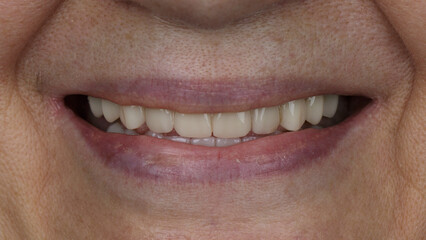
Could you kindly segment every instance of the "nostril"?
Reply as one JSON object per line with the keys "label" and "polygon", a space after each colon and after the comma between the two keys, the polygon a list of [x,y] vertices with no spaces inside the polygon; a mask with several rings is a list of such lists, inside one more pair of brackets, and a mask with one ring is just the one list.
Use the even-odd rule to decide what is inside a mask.
{"label": "nostril", "polygon": [[237,22],[241,20],[252,16],[259,12],[267,10],[283,0],[182,0],[178,1],[174,0],[118,0],[121,2],[131,3],[148,10],[155,16],[160,18],[173,24],[188,25],[199,28],[217,29]]}

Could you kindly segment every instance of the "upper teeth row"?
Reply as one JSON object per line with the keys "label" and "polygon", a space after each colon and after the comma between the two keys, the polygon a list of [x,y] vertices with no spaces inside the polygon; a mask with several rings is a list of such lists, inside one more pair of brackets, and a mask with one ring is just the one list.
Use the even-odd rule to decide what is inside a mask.
{"label": "upper teeth row", "polygon": [[88,97],[91,110],[94,116],[99,117],[104,116],[108,122],[114,122],[119,118],[124,126],[128,129],[136,129],[140,127],[145,123],[150,130],[156,133],[167,133],[175,129],[180,136],[191,138],[206,138],[212,136],[220,138],[232,138],[245,137],[251,130],[256,134],[269,134],[275,132],[280,125],[284,128],[290,131],[295,131],[299,130],[306,120],[313,125],[318,124],[323,116],[331,118],[335,115],[339,101],[337,95],[322,95],[291,101],[280,106],[260,108],[249,111],[242,112],[207,114],[188,114],[180,113],[164,109],[156,109],[146,108],[139,106],[121,106],[108,100],[91,97]]}

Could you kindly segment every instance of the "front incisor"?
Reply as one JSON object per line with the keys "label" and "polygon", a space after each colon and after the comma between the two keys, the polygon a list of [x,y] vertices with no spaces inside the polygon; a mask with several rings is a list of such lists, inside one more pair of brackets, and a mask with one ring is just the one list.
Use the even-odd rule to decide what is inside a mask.
{"label": "front incisor", "polygon": [[180,136],[194,138],[209,138],[212,134],[212,127],[210,114],[189,114],[175,113],[175,122],[174,126],[176,131]]}
{"label": "front incisor", "polygon": [[250,132],[251,128],[251,115],[249,110],[245,112],[231,113],[224,113],[214,114],[212,123],[213,127],[213,136],[220,138],[235,138],[242,137],[246,135]]}

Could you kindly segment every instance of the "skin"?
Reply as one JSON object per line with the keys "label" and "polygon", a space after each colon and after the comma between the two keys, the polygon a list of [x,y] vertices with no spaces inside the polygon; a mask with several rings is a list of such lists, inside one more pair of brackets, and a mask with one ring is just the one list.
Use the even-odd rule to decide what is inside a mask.
{"label": "skin", "polygon": [[[297,1],[275,6],[273,1],[242,0],[238,1],[217,0],[213,1],[136,1],[131,4],[110,1],[0,0],[0,159],[0,239],[422,239],[426,233],[426,179],[425,153],[426,79],[426,2],[390,0],[376,1],[306,1],[304,5]],[[119,174],[83,161],[85,157],[73,151],[73,144],[64,136],[50,110],[47,93],[40,90],[40,73],[48,79],[69,84],[61,76],[79,76],[80,72],[92,71],[98,74],[132,70],[119,62],[127,61],[142,66],[137,71],[149,75],[150,62],[143,59],[144,54],[152,54],[152,61],[160,61],[156,56],[168,56],[162,63],[174,72],[192,65],[194,70],[180,73],[187,78],[200,77],[201,81],[220,79],[235,73],[248,72],[249,76],[266,76],[277,70],[267,64],[260,71],[250,72],[259,62],[268,47],[282,46],[276,56],[288,56],[292,49],[296,54],[304,50],[297,43],[304,37],[311,39],[316,35],[321,55],[302,55],[294,62],[305,62],[307,67],[304,74],[309,76],[309,71],[326,76],[324,63],[312,60],[341,58],[339,48],[352,53],[359,49],[353,65],[370,66],[376,80],[358,74],[357,84],[381,89],[380,110],[370,122],[374,127],[359,130],[365,138],[345,141],[344,158],[331,156],[323,164],[284,175],[208,185],[197,183],[183,185],[145,182],[141,191],[136,180],[121,178]],[[88,59],[96,53],[97,59],[85,60],[80,69],[67,68],[73,52]],[[226,68],[237,54],[247,54],[247,61]],[[160,48],[168,44],[154,34],[165,34],[176,42],[172,48]],[[264,34],[266,45],[259,51],[246,51],[257,44]],[[283,28],[287,30],[287,38],[270,41]],[[290,63],[281,64],[285,71],[295,71],[296,66]],[[328,40],[337,51],[324,51]],[[342,77],[337,84],[350,86],[351,82]],[[156,33],[145,26],[155,26]],[[338,40],[330,40],[331,32]],[[223,54],[215,58],[215,51]],[[138,196],[138,190],[147,195]],[[108,176],[112,181],[99,177]]]}

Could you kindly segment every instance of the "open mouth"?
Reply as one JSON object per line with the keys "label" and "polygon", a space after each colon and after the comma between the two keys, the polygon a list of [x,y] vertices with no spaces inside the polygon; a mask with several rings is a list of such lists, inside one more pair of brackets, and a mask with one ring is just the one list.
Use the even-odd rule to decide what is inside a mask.
{"label": "open mouth", "polygon": [[176,112],[165,109],[153,109],[140,106],[122,106],[105,99],[88,96],[77,95],[73,95],[66,98],[66,102],[78,115],[97,128],[105,132],[130,135],[142,135],[189,144],[210,147],[226,147],[251,141],[270,136],[312,128],[321,129],[333,126],[340,123],[349,116],[353,114],[366,104],[367,99],[359,97],[349,97],[334,95],[313,96],[305,99],[294,100],[278,106],[259,108],[247,111],[239,112],[189,114]]}
{"label": "open mouth", "polygon": [[108,166],[121,169],[134,176],[158,179],[176,179],[182,181],[223,181],[239,178],[287,171],[322,158],[331,153],[338,143],[355,123],[360,121],[363,109],[368,109],[372,99],[355,96],[323,95],[294,100],[277,106],[260,108],[239,112],[209,113],[180,113],[173,110],[149,108],[133,105],[120,105],[108,100],[85,95],[68,95],[65,99],[65,104],[74,114],[77,125],[82,135],[104,163]]}

